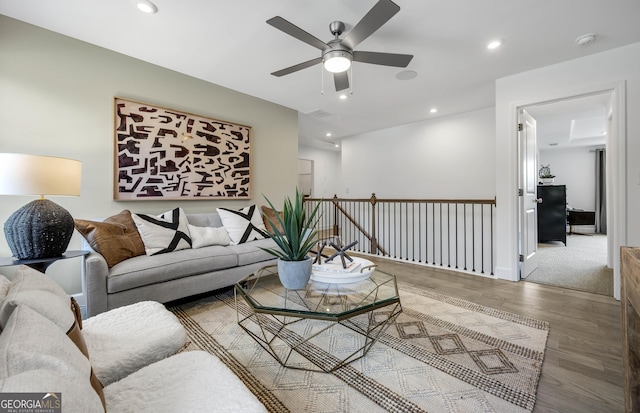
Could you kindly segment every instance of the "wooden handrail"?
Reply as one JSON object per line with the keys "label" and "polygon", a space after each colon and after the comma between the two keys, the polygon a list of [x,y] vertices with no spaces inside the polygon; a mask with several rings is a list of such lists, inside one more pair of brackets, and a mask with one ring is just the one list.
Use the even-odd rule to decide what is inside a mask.
{"label": "wooden handrail", "polygon": [[485,269],[493,275],[494,265],[494,216],[496,205],[496,198],[490,199],[422,199],[398,198],[380,199],[374,194],[369,198],[339,198],[336,194],[331,198],[305,198],[305,202],[324,204],[326,228],[331,228],[332,236],[343,237],[358,240],[362,243],[359,251],[372,254],[448,267],[466,271],[485,273]]}
{"label": "wooden handrail", "polygon": [[304,200],[313,201],[328,201],[341,202],[345,201],[354,202],[368,202],[373,204],[382,202],[387,203],[393,202],[404,203],[433,203],[437,204],[441,203],[458,204],[480,204],[497,205],[496,198],[492,199],[426,199],[392,198],[385,199],[377,198],[374,193],[371,198],[340,198],[335,195],[331,199],[321,198],[314,198],[308,197]]}

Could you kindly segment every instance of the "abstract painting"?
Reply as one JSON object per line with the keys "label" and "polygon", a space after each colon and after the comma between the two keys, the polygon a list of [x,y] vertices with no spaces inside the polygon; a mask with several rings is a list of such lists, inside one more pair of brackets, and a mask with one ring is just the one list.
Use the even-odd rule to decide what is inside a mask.
{"label": "abstract painting", "polygon": [[116,97],[114,101],[115,157],[115,173],[114,200],[172,200],[251,199],[251,127],[244,126]]}

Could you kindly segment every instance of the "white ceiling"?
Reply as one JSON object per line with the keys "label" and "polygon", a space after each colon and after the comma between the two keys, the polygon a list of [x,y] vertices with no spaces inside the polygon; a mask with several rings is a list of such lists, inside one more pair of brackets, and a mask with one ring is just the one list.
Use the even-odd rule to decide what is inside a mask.
{"label": "white ceiling", "polygon": [[543,150],[582,146],[601,146],[606,144],[606,126],[607,110],[611,97],[610,93],[598,94],[527,107],[526,111],[536,119],[537,144],[539,149]]}
{"label": "white ceiling", "polygon": [[[298,110],[301,142],[327,148],[329,143],[354,134],[492,106],[494,102],[494,81],[499,78],[640,41],[640,0],[482,0],[431,1],[419,0],[395,0],[402,10],[358,46],[355,50],[413,54],[414,58],[406,69],[417,72],[417,78],[399,81],[395,76],[405,69],[353,63],[353,94],[346,100],[339,100],[330,76],[325,75],[322,95],[322,71],[319,65],[279,78],[272,76],[271,72],[320,56],[320,51],[266,24],[267,19],[279,15],[324,41],[332,39],[327,25],[334,20],[345,21],[348,31],[376,4],[376,0],[179,0],[154,0],[160,11],[148,16],[138,12],[129,0],[0,0],[0,13],[60,33],[201,79]],[[576,37],[592,32],[598,34],[596,42],[585,47],[575,44]],[[489,51],[485,46],[492,39],[502,39],[503,47]],[[428,112],[433,106],[439,109],[435,115]]]}

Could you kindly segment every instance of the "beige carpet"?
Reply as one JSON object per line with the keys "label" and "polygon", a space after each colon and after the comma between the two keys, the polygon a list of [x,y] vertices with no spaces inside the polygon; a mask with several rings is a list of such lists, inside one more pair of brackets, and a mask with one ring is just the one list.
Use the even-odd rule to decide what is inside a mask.
{"label": "beige carpet", "polygon": [[538,267],[526,280],[527,281],[573,289],[611,296],[613,295],[613,270],[607,267],[607,240],[606,235],[600,234],[592,235],[567,235],[567,246],[560,242],[544,243],[538,244],[538,252],[539,256]]}
{"label": "beige carpet", "polygon": [[[400,285],[403,311],[365,357],[330,373],[311,372],[283,367],[238,326],[233,292],[227,292],[171,308],[188,330],[190,341],[184,351],[202,349],[216,355],[228,365],[272,412],[465,412],[528,412],[533,409],[549,328],[548,323],[467,302],[408,285]],[[328,358],[353,351],[359,336],[343,326],[337,326],[322,334],[332,354],[314,346],[315,353]],[[318,321],[306,320],[295,324],[290,334],[296,335],[293,330]],[[312,367],[306,359],[299,356],[294,362],[301,367]],[[246,305],[240,301],[239,312],[247,314]]]}

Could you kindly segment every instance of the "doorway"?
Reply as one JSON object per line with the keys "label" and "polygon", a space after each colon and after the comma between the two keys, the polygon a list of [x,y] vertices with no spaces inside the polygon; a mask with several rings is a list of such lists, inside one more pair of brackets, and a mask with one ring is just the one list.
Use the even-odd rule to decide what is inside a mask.
{"label": "doorway", "polygon": [[309,197],[313,196],[314,168],[313,160],[303,159],[298,159],[298,189],[304,196]]}
{"label": "doorway", "polygon": [[[554,176],[551,182],[545,182],[538,192],[546,196],[537,196],[537,202],[541,202],[537,215],[543,214],[539,221],[541,238],[537,244],[536,254],[537,268],[528,274],[521,272],[521,278],[527,281],[602,294],[612,296],[614,282],[607,228],[606,191],[605,178],[598,187],[596,158],[605,159],[608,137],[612,131],[610,125],[612,117],[612,90],[529,105],[522,108],[535,119],[536,143],[536,170]],[[561,232],[562,237],[548,237],[549,228],[545,227],[549,213],[560,214],[560,222],[555,220],[557,228],[552,229],[552,233]],[[544,197],[562,193],[562,200],[557,200],[552,210],[551,205],[545,204]],[[603,178],[606,170],[602,163]]]}

